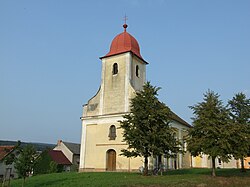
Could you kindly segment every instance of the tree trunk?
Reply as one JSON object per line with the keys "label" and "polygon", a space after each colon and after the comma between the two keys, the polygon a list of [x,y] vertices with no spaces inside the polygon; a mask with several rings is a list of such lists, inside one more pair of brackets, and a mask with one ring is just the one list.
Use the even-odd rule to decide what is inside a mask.
{"label": "tree trunk", "polygon": [[239,160],[241,160],[241,172],[246,172],[244,165],[244,157],[243,157]]}
{"label": "tree trunk", "polygon": [[217,157],[212,156],[212,176],[215,177],[216,176],[215,169],[215,158]]}
{"label": "tree trunk", "polygon": [[22,187],[24,187],[26,177],[23,178]]}
{"label": "tree trunk", "polygon": [[144,170],[143,175],[146,176],[148,175],[148,158],[146,155],[144,158]]}

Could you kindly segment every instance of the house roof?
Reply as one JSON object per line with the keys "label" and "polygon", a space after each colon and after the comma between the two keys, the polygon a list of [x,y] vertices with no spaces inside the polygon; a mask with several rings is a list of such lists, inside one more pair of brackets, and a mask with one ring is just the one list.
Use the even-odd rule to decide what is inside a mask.
{"label": "house roof", "polygon": [[172,120],[174,120],[188,127],[193,127],[191,125],[178,116],[178,115],[171,111],[171,116]]}
{"label": "house roof", "polygon": [[14,150],[15,146],[0,146],[0,162],[2,160],[10,153]]}
{"label": "house roof", "polygon": [[79,154],[80,156],[80,144],[67,142],[63,142],[66,147],[74,154]]}
{"label": "house roof", "polygon": [[54,150],[49,150],[48,153],[51,157],[51,159],[55,162],[60,165],[72,165],[72,164],[63,153],[62,151]]}

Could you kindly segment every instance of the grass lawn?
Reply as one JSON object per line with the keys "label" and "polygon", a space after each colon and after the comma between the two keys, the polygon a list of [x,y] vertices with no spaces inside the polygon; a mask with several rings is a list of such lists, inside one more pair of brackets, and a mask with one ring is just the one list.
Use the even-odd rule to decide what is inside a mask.
{"label": "grass lawn", "polygon": [[[114,172],[90,173],[60,173],[41,175],[35,176],[28,178],[25,184],[25,187],[40,187],[44,186],[57,187],[68,187],[103,186],[101,187],[120,186],[124,187],[129,186],[139,186],[137,187],[149,186],[153,187],[154,186],[158,187],[162,186],[181,187],[228,187],[226,186],[235,187],[250,187],[250,171],[243,173],[236,169],[221,169],[217,170],[217,177],[210,177],[211,169],[183,169],[181,170],[177,170],[169,171],[161,176],[143,176],[138,173]],[[18,187],[22,185],[22,180],[19,179],[11,181],[11,187]]]}

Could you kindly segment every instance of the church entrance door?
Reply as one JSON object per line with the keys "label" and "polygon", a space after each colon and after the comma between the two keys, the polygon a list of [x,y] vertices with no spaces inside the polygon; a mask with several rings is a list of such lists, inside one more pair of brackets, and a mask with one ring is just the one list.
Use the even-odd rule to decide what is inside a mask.
{"label": "church entrance door", "polygon": [[107,151],[107,171],[115,171],[116,169],[116,154],[115,150],[111,149]]}

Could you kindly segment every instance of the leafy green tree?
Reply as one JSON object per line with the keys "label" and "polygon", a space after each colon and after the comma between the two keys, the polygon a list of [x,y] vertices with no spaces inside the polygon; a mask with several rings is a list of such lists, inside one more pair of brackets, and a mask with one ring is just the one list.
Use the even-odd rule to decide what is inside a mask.
{"label": "leafy green tree", "polygon": [[34,168],[34,173],[35,175],[39,174],[54,173],[58,172],[57,166],[58,167],[57,163],[55,163],[49,155],[48,153],[49,149],[46,149],[48,150],[45,150],[36,158],[36,162]]}
{"label": "leafy green tree", "polygon": [[223,162],[228,162],[230,158],[230,153],[232,149],[230,144],[228,140],[230,136],[229,113],[225,106],[223,106],[222,100],[219,100],[219,95],[210,90],[204,94],[204,101],[190,107],[193,111],[194,116],[193,118],[193,128],[190,128],[189,133],[189,137],[187,141],[188,145],[187,148],[190,152],[192,156],[197,156],[203,154],[209,155],[212,161],[212,176],[216,176],[215,169],[215,161],[216,157],[220,158]]}
{"label": "leafy green tree", "polygon": [[244,93],[238,93],[232,98],[233,99],[228,101],[228,106],[230,111],[230,115],[232,120],[233,128],[233,132],[231,138],[231,140],[233,145],[232,154],[233,155],[235,159],[240,159],[241,161],[241,169],[242,171],[246,171],[244,167],[244,157],[245,157],[249,154],[250,146],[250,99],[248,99]]}
{"label": "leafy green tree", "polygon": [[56,162],[52,161],[50,161],[49,166],[49,173],[54,173],[58,172],[58,164]]}
{"label": "leafy green tree", "polygon": [[136,95],[131,101],[131,112],[128,114],[123,116],[125,120],[120,121],[123,131],[123,137],[124,141],[128,144],[128,149],[123,149],[121,154],[127,157],[135,157],[139,156],[144,157],[144,175],[148,175],[148,157],[156,155],[160,155],[165,154],[168,156],[173,155],[179,150],[179,144],[176,140],[174,136],[174,130],[169,126],[171,113],[170,109],[163,103],[159,101],[157,97],[157,93],[160,88],[155,87],[150,84],[150,82],[148,82],[143,86],[143,90],[136,93]]}
{"label": "leafy green tree", "polygon": [[17,170],[18,176],[22,178],[23,178],[23,182],[22,186],[24,186],[25,180],[33,170],[35,164],[36,152],[33,146],[32,145],[28,145],[21,149],[20,148],[20,153],[18,157],[16,158],[14,164],[15,162],[15,167]]}

